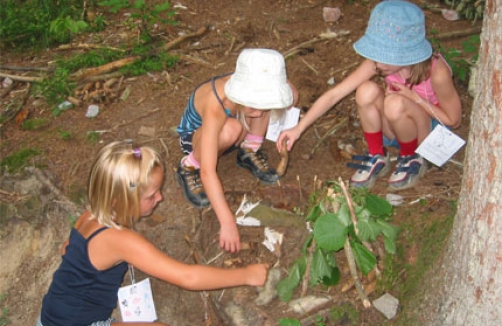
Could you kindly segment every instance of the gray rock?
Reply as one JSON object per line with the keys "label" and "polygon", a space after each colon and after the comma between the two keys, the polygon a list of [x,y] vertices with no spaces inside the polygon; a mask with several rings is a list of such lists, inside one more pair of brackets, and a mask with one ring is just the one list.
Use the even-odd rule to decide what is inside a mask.
{"label": "gray rock", "polygon": [[397,313],[399,306],[399,300],[394,297],[388,293],[386,293],[374,301],[373,302],[373,306],[384,315],[387,319],[391,319],[395,317]]}

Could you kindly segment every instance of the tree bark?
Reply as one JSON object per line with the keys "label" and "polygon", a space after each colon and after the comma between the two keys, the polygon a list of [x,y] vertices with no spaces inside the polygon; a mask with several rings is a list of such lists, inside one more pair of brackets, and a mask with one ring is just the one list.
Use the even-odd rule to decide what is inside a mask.
{"label": "tree bark", "polygon": [[453,227],[440,267],[440,273],[435,273],[433,279],[425,281],[426,290],[423,298],[428,311],[421,310],[422,325],[454,326],[461,325],[478,325],[489,326],[502,325],[502,162],[502,0],[487,0],[481,36],[481,42],[477,72],[475,77],[477,82],[477,90],[473,103],[469,136],[467,142],[462,188],[459,197],[458,208]]}

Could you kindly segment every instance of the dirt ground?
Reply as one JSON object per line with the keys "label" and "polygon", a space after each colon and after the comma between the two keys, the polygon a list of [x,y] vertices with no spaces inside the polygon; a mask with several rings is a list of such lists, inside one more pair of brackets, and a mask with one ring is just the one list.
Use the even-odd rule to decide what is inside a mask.
{"label": "dirt ground", "polygon": [[[1,215],[0,246],[0,290],[1,304],[11,325],[33,325],[39,312],[41,300],[60,261],[59,247],[69,234],[70,222],[83,208],[88,171],[97,151],[112,140],[133,139],[138,143],[154,147],[162,153],[167,169],[163,201],[150,219],[143,221],[136,227],[163,251],[180,260],[195,263],[194,252],[200,253],[200,261],[216,266],[232,267],[259,261],[269,262],[284,273],[299,254],[307,231],[296,226],[277,226],[277,230],[285,235],[279,258],[263,246],[263,227],[240,227],[242,241],[250,246],[236,255],[222,252],[217,243],[218,222],[212,210],[201,211],[191,207],[184,199],[173,173],[181,156],[176,136],[169,131],[177,124],[190,94],[198,84],[213,76],[233,71],[239,50],[243,48],[262,47],[275,49],[283,53],[324,33],[330,32],[339,35],[331,39],[313,43],[287,60],[288,76],[300,93],[299,107],[305,112],[319,96],[330,87],[328,81],[340,82],[361,60],[351,46],[363,33],[371,10],[378,1],[242,0],[235,1],[221,0],[212,1],[180,0],[175,19],[181,23],[157,31],[169,41],[185,33],[192,33],[208,23],[209,31],[202,36],[184,42],[175,50],[199,60],[182,60],[164,73],[157,72],[123,81],[122,90],[129,87],[131,91],[128,99],[99,104],[102,109],[96,119],[85,118],[87,104],[66,111],[56,118],[51,115],[52,108],[35,98],[28,98],[25,103],[31,119],[46,119],[49,123],[34,131],[23,130],[12,120],[1,127],[1,158],[29,147],[41,152],[29,164],[41,168],[11,175],[3,172],[0,182]],[[236,210],[244,194],[253,200],[262,200],[263,205],[283,208],[280,213],[292,207],[304,208],[316,181],[348,179],[353,172],[345,166],[348,161],[337,148],[338,140],[352,141],[361,153],[364,149],[353,96],[349,96],[304,133],[293,149],[289,167],[279,186],[261,186],[247,172],[235,166],[235,154],[222,157],[218,170],[232,208]],[[317,313],[297,314],[277,298],[267,305],[259,306],[254,301],[258,295],[255,289],[246,287],[203,293],[185,291],[152,278],[154,297],[159,320],[173,325],[276,325],[279,318],[296,318],[304,320],[304,325],[315,324]],[[462,173],[461,164],[448,163],[441,168],[431,167],[417,188],[404,191],[405,204],[395,209],[394,223],[398,225],[406,218],[406,223],[420,227],[424,216],[443,218],[450,212],[450,202],[457,200]],[[374,309],[363,309],[355,290],[339,291],[350,275],[344,267],[340,284],[329,289],[313,288],[308,295],[331,298],[330,304],[320,308],[324,309],[350,303],[361,313],[357,321],[348,316],[329,325],[382,325],[385,318]],[[0,59],[1,65],[30,66],[45,66],[57,56],[71,55],[83,50],[62,51],[51,49],[34,54],[3,49]],[[119,14],[100,35],[85,35],[78,42],[92,43],[102,39],[102,45],[116,46],[130,41],[135,32],[122,23]],[[446,21],[440,14],[425,10],[428,27],[442,33],[471,27],[470,21]],[[472,99],[467,95],[466,84],[457,82],[465,113],[462,125],[456,132],[466,140]],[[339,7],[343,16],[336,22],[324,22],[323,7]],[[272,142],[266,141],[265,146],[271,165],[276,165],[280,159]],[[461,48],[460,43],[464,38],[442,41],[444,48]],[[384,197],[387,192],[385,181],[380,181],[373,192]],[[2,110],[13,100],[15,92],[0,98]],[[337,132],[321,140],[343,118],[349,118]],[[404,239],[405,256],[414,256],[419,248],[407,246]],[[88,132],[99,131],[99,142],[89,142]],[[455,162],[463,162],[463,150],[454,156]],[[13,91],[25,88],[26,83],[17,83]],[[376,291],[369,295],[373,300],[383,293]],[[137,271],[137,280],[147,277]],[[62,139],[62,133],[69,134],[70,139]],[[127,276],[123,284],[130,284]],[[427,199],[417,205],[418,199]]]}

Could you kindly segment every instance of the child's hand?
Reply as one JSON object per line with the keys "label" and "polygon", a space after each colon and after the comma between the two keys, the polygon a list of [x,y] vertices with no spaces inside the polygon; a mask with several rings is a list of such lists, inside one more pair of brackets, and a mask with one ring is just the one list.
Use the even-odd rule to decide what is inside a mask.
{"label": "child's hand", "polygon": [[234,253],[235,252],[239,252],[241,248],[240,238],[237,226],[234,222],[233,225],[222,225],[220,231],[220,235],[219,239],[220,247],[227,251]]}
{"label": "child's hand", "polygon": [[247,284],[251,286],[263,286],[267,280],[269,264],[254,264],[253,265],[249,265],[245,268],[248,276],[247,277]]}
{"label": "child's hand", "polygon": [[297,127],[290,129],[282,131],[278,138],[276,142],[276,145],[279,152],[283,151],[282,150],[282,146],[284,139],[287,139],[287,150],[290,152],[296,140],[300,137],[301,133],[295,129]]}

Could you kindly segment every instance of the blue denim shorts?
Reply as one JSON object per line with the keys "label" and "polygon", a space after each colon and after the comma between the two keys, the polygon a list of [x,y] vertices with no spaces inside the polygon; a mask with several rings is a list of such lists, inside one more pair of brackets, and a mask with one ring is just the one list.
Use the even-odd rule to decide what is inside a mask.
{"label": "blue denim shorts", "polygon": [[[383,139],[384,147],[394,147],[399,149],[400,147],[396,138],[395,138],[391,140],[385,136],[383,136]],[[431,119],[431,126],[430,131],[434,130],[435,127],[441,123],[435,119]]]}

